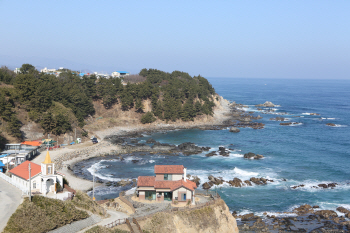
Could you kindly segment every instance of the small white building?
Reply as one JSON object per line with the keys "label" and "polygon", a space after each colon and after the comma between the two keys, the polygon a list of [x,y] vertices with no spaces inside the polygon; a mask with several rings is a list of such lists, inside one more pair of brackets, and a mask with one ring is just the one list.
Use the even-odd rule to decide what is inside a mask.
{"label": "small white building", "polygon": [[46,66],[43,70],[42,68],[40,72],[43,73],[49,73],[56,72],[56,69],[48,69]]}
{"label": "small white building", "polygon": [[15,68],[14,72],[17,74],[21,73],[20,72],[20,68]]}
{"label": "small white building", "polygon": [[[63,189],[63,175],[55,171],[55,165],[56,164],[52,163],[48,150],[46,156],[46,157],[44,162],[39,165],[30,161],[26,161],[14,168],[9,171],[13,183],[15,183],[25,187],[29,189],[29,184],[31,187],[31,193],[40,193],[46,196],[48,193],[52,193],[56,194],[57,190],[56,185],[58,182]],[[29,165],[30,163],[31,175],[31,179],[29,179]]]}
{"label": "small white building", "polygon": [[111,76],[114,77],[122,77],[130,75],[129,74],[129,72],[125,71],[116,71],[112,73]]}

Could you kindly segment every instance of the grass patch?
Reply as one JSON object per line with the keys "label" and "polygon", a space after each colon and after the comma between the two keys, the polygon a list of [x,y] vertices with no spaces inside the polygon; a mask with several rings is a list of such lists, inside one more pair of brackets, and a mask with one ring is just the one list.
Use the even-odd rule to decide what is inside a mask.
{"label": "grass patch", "polygon": [[126,231],[118,229],[111,229],[104,227],[98,226],[96,226],[84,232],[87,233],[131,233],[128,231]]}
{"label": "grass patch", "polygon": [[76,206],[80,208],[84,209],[93,213],[101,216],[105,216],[106,214],[106,210],[95,201],[91,200],[93,199],[85,193],[79,190],[78,190],[75,195],[72,201],[71,202]]}
{"label": "grass patch", "polygon": [[25,198],[22,204],[18,207],[16,211],[10,218],[3,232],[6,233],[12,233],[16,232],[26,233],[30,233],[34,232],[39,233],[43,233],[52,230],[70,223],[74,221],[80,220],[89,217],[88,213],[84,211],[76,209],[74,205],[69,202],[64,202],[60,200],[52,199],[40,196],[33,196],[31,203],[28,198]]}

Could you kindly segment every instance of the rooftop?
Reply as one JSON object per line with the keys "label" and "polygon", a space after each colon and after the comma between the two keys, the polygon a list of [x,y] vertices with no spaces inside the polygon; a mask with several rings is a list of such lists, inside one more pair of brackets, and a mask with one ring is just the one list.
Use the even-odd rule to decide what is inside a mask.
{"label": "rooftop", "polygon": [[182,165],[156,165],[155,164],[154,169],[155,174],[184,174],[184,166]]}
{"label": "rooftop", "polygon": [[30,179],[29,178],[29,163],[31,166],[31,177],[33,177],[40,173],[41,171],[41,166],[39,165],[29,161],[26,161],[14,168],[9,171],[11,173],[26,180]]}
{"label": "rooftop", "polygon": [[193,191],[193,190],[197,188],[196,184],[192,181],[188,180],[184,181],[183,179],[175,181],[156,181],[154,176],[140,176],[138,177],[137,186],[140,187],[153,187],[157,189],[169,189],[172,191],[178,188],[183,187]]}

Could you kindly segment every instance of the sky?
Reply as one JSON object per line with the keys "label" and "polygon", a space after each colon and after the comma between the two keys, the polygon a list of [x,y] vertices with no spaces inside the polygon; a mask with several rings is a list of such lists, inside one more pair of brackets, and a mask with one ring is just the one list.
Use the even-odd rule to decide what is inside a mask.
{"label": "sky", "polygon": [[257,0],[235,1],[179,0],[153,1],[149,0],[137,1],[133,0],[73,1],[22,1],[0,0],[0,66],[5,65],[11,68],[19,67],[24,63],[29,63],[39,68],[56,68],[63,67],[75,70],[104,72],[127,71],[134,74],[145,68],[152,68],[170,72],[177,70],[187,72],[191,75],[201,75],[205,77],[274,78],[305,79],[350,79],[350,0],[327,1],[321,0]]}

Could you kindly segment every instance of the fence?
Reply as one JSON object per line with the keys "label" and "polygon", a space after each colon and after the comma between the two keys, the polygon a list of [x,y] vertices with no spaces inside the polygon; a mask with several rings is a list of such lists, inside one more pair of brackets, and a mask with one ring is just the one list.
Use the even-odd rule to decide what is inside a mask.
{"label": "fence", "polygon": [[20,184],[19,184],[12,179],[12,178],[8,176],[3,173],[0,172],[0,177],[12,185],[21,190],[24,194],[28,195],[29,193],[29,192],[28,188]]}
{"label": "fence", "polygon": [[105,227],[110,228],[114,227],[118,225],[120,225],[126,223],[126,220],[128,219],[120,219],[116,220],[110,223],[105,225]]}

